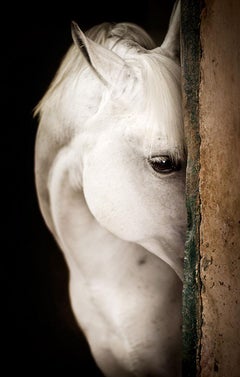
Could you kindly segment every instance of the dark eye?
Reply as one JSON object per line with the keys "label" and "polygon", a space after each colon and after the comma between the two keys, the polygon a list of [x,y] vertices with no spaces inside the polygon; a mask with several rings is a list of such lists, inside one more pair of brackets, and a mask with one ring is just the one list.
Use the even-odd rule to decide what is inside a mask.
{"label": "dark eye", "polygon": [[180,161],[177,161],[175,160],[171,157],[167,155],[162,155],[164,156],[158,156],[152,157],[148,159],[148,162],[154,171],[161,174],[168,174],[174,172],[172,171],[177,171],[181,169],[181,166]]}

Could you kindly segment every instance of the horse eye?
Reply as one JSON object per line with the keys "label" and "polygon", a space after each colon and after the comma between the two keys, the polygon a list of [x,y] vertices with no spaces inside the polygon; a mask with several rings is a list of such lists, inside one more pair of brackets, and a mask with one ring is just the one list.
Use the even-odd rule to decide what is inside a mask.
{"label": "horse eye", "polygon": [[171,157],[167,155],[162,155],[164,156],[158,156],[152,157],[148,159],[148,162],[154,171],[161,174],[168,174],[174,172],[172,171],[176,171],[180,170],[181,166],[180,161],[177,161],[175,160]]}

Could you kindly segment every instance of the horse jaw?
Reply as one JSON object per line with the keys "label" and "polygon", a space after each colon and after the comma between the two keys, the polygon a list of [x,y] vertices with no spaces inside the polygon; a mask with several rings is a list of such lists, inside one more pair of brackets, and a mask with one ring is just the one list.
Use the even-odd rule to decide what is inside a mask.
{"label": "horse jaw", "polygon": [[[183,258],[186,224],[185,187],[185,171],[183,170],[170,177],[155,177],[147,165],[146,160],[138,156],[129,145],[122,142],[123,137],[120,130],[116,128],[111,131],[108,139],[107,134],[98,134],[98,140],[94,146],[83,159],[83,186],[85,198],[90,211],[102,227],[106,229],[117,237],[126,241],[139,244],[171,266],[182,281]],[[99,131],[101,129],[98,122]]]}

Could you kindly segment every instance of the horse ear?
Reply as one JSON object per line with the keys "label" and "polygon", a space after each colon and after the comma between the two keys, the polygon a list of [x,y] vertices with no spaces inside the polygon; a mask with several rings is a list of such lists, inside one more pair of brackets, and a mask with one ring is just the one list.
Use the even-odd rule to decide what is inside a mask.
{"label": "horse ear", "polygon": [[76,22],[72,21],[72,25],[71,29],[72,33],[72,37],[75,44],[80,50],[84,57],[95,73],[101,80],[106,85],[110,84],[111,80],[111,72],[115,71],[119,72],[124,65],[125,61],[112,51],[104,47],[90,39],[86,37]]}
{"label": "horse ear", "polygon": [[180,19],[181,15],[180,0],[177,0],[174,5],[170,19],[169,23],[169,27],[167,33],[161,46],[160,47],[161,53],[175,60],[179,60],[180,56]]}

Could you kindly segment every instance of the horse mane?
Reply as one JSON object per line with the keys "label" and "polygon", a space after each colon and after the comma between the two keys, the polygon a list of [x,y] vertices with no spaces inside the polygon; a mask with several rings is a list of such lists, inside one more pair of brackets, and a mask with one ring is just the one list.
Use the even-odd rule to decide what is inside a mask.
{"label": "horse mane", "polygon": [[[115,50],[117,45],[122,41],[128,47],[140,46],[144,49],[152,49],[156,47],[154,42],[150,36],[140,27],[133,23],[115,23],[105,22],[92,27],[86,31],[85,35],[97,43],[106,46],[107,48]],[[62,62],[53,79],[46,93],[34,109],[34,116],[41,114],[45,104],[59,86],[62,83],[68,78],[70,74],[79,74],[86,65],[85,59],[80,55],[77,47],[73,44],[69,49],[62,61]]]}
{"label": "horse mane", "polygon": [[[110,23],[106,22],[95,26],[88,30],[85,34],[88,38],[101,45],[113,51],[124,59],[127,58],[127,63],[134,68],[136,64],[140,65],[143,72],[145,91],[145,95],[140,100],[139,105],[141,109],[145,108],[146,118],[146,123],[150,126],[145,130],[150,135],[150,139],[154,140],[154,129],[160,128],[167,137],[169,144],[169,153],[176,159],[185,157],[185,147],[183,130],[180,85],[180,67],[176,62],[167,56],[161,53],[161,48],[156,48],[155,43],[145,30],[133,23]],[[55,76],[46,93],[35,108],[34,115],[47,118],[50,109],[58,108],[58,117],[62,123],[67,125],[68,130],[61,130],[60,133],[69,133],[71,120],[82,122],[82,118],[78,119],[79,106],[73,105],[73,95],[79,98],[83,101],[82,90],[83,84],[78,84],[82,77],[82,73],[87,65],[86,60],[83,55],[79,53],[79,49],[73,44],[69,49],[62,62]],[[162,119],[162,124],[154,124],[154,119]],[[151,155],[151,144],[149,150],[149,155]],[[132,100],[136,106],[135,97]],[[69,109],[75,106],[74,110]]]}
{"label": "horse mane", "polygon": [[133,23],[128,22],[122,23],[109,23],[105,22],[105,23],[100,24],[93,27],[86,32],[86,36],[100,44],[105,45],[109,48],[107,41],[111,41],[111,39],[114,39],[114,46],[120,42],[123,42],[130,47],[137,44],[146,49],[152,49],[156,47],[155,43],[150,36],[146,33],[144,29]]}

